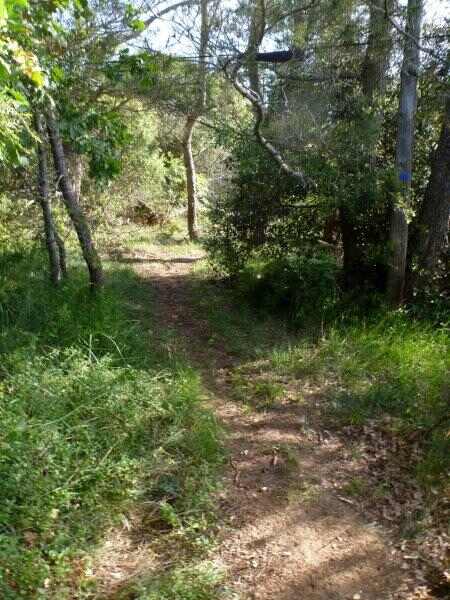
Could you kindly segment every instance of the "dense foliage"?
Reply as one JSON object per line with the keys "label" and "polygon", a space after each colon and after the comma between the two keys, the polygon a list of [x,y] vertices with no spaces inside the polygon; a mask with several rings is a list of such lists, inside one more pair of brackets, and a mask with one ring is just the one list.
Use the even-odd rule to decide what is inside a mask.
{"label": "dense foliage", "polygon": [[[152,578],[133,581],[123,598],[212,600],[220,583],[216,568],[204,559],[211,531],[211,493],[222,457],[218,425],[201,402],[206,392],[198,373],[178,348],[171,325],[159,322],[154,289],[120,264],[153,265],[167,276],[176,257],[184,265],[194,263],[205,250],[216,288],[195,277],[190,288],[201,320],[228,345],[220,355],[238,357],[245,345],[286,382],[320,383],[325,416],[334,428],[375,429],[414,450],[413,485],[437,496],[447,483],[449,446],[448,393],[450,125],[448,18],[430,23],[421,0],[319,0],[307,4],[296,0],[144,0],[0,0],[0,458],[0,598],[94,598],[97,582],[90,566],[108,531],[143,506],[150,507],[150,535],[167,537],[180,556]],[[256,380],[230,367],[230,381],[239,402],[255,397],[257,410],[267,410],[279,399],[280,382]],[[291,337],[283,347],[267,337],[269,320]],[[179,282],[178,275],[165,279],[167,296]],[[168,258],[157,254],[170,247]]]}

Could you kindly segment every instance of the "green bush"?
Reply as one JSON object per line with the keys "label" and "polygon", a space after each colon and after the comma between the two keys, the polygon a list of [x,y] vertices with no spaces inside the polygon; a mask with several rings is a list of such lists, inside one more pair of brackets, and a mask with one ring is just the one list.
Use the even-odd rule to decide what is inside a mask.
{"label": "green bush", "polygon": [[315,194],[306,194],[296,179],[286,176],[280,177],[279,168],[277,164],[251,135],[229,139],[230,149],[229,166],[233,172],[232,184],[225,187],[211,201],[209,213],[210,226],[204,241],[212,264],[217,271],[228,276],[234,276],[250,261],[256,257],[271,259],[283,257],[287,254],[298,254],[307,252],[313,247],[317,248],[317,242],[322,238],[325,222],[334,209],[333,203],[326,196],[318,198]]}
{"label": "green bush", "polygon": [[337,266],[334,257],[324,253],[310,256],[298,256],[290,255],[286,257],[263,262],[251,262],[239,273],[238,286],[240,291],[260,308],[271,313],[285,313],[294,325],[301,326],[326,319],[330,316],[336,304],[338,298],[337,275]]}

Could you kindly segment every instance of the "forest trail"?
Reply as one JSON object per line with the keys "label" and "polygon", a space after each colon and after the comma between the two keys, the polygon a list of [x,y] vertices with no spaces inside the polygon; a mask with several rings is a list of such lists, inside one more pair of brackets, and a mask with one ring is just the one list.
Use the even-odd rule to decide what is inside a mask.
{"label": "forest trail", "polygon": [[[221,491],[218,495],[219,543],[211,558],[226,572],[226,586],[231,592],[231,597],[241,600],[381,600],[390,598],[399,583],[401,571],[392,554],[388,539],[378,524],[358,512],[351,500],[339,496],[336,483],[349,449],[322,427],[315,406],[319,398],[313,389],[306,405],[290,401],[288,394],[263,411],[250,411],[233,397],[232,375],[241,365],[241,358],[226,349],[226,341],[212,331],[206,316],[201,314],[192,293],[192,283],[195,278],[195,266],[202,256],[176,257],[151,255],[125,258],[133,266],[144,285],[148,285],[157,307],[157,323],[164,326],[163,336],[170,352],[171,338],[181,347],[191,365],[199,371],[213,407],[226,432],[226,444],[230,456]],[[258,368],[255,364],[255,373],[247,372],[247,377],[258,377]],[[202,285],[215,287],[204,280]]]}

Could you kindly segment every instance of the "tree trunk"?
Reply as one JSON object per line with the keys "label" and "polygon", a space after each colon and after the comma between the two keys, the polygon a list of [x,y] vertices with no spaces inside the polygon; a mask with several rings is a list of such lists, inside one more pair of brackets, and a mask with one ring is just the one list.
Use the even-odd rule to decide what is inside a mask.
{"label": "tree trunk", "polygon": [[[438,264],[439,259],[448,243],[448,236],[450,213],[450,95],[446,98],[443,123],[437,148],[431,158],[431,171],[423,202],[414,225],[414,229],[410,241],[409,259],[410,257],[408,292],[411,292],[419,277],[425,279],[434,272]],[[417,265],[412,265],[413,260]]]}
{"label": "tree trunk", "polygon": [[56,229],[55,234],[56,242],[58,247],[59,261],[61,272],[64,278],[67,274],[67,262],[65,245],[63,240]]}
{"label": "tree trunk", "polygon": [[364,96],[371,102],[375,96],[384,92],[386,84],[386,75],[388,70],[390,54],[392,47],[391,25],[383,11],[386,10],[390,13],[392,8],[393,0],[371,0],[369,7],[370,13],[368,42],[361,73],[361,83]]}
{"label": "tree trunk", "polygon": [[81,196],[81,188],[84,171],[82,158],[80,154],[73,152],[73,151],[69,144],[63,144],[64,152],[65,154],[68,172],[75,195],[78,203]]}
{"label": "tree trunk", "polygon": [[196,174],[196,169],[192,149],[192,137],[197,119],[196,115],[192,115],[187,118],[184,130],[183,141],[183,153],[186,175],[187,197],[187,219],[189,238],[194,241],[198,239],[197,210],[197,197]]}
{"label": "tree trunk", "polygon": [[364,265],[360,243],[356,226],[356,220],[350,209],[342,205],[339,209],[339,217],[341,229],[343,252],[343,279],[344,287],[348,290],[353,290],[360,287],[363,277]]}
{"label": "tree trunk", "polygon": [[198,75],[198,88],[199,90],[194,110],[188,115],[186,120],[182,142],[184,163],[186,174],[187,200],[187,221],[189,238],[193,241],[198,240],[199,236],[197,217],[197,189],[196,170],[192,147],[192,138],[194,129],[198,118],[202,115],[206,108],[207,96],[206,79],[207,71],[207,54],[209,38],[208,0],[201,0],[200,8],[201,18],[201,22]]}
{"label": "tree trunk", "polygon": [[47,155],[45,145],[45,132],[43,124],[43,119],[41,114],[35,113],[35,127],[40,140],[37,145],[38,173],[38,186],[39,200],[43,215],[45,236],[49,259],[50,275],[51,282],[55,285],[59,284],[65,272],[61,267],[57,238],[59,237],[57,233],[51,209]]}
{"label": "tree trunk", "polygon": [[402,206],[394,206],[392,210],[389,237],[391,252],[387,283],[387,297],[390,304],[397,307],[403,300],[405,283],[408,234],[408,225],[406,209],[410,202],[410,196],[412,173],[412,160],[414,136],[414,126],[417,101],[417,82],[420,59],[420,52],[416,42],[420,40],[421,27],[423,10],[423,0],[408,0],[407,20],[400,88],[399,115],[396,156],[396,167],[401,188]]}
{"label": "tree trunk", "polygon": [[60,135],[59,130],[53,110],[50,107],[47,111],[47,124],[52,151],[55,168],[58,179],[58,183],[69,215],[78,237],[84,259],[88,267],[90,283],[93,288],[97,288],[101,286],[103,282],[103,273],[101,261],[93,242],[91,232],[86,218],[78,202],[69,177],[66,162],[64,151]]}
{"label": "tree trunk", "polygon": [[250,50],[247,60],[247,68],[250,87],[252,91],[261,96],[261,91],[258,62],[256,59],[264,34],[265,24],[265,4],[264,0],[254,0],[252,11],[248,46]]}

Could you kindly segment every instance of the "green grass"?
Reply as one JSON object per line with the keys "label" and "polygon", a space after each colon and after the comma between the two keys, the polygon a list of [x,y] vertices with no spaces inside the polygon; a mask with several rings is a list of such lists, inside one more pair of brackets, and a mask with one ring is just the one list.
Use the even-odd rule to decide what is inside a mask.
{"label": "green grass", "polygon": [[161,255],[162,250],[172,257],[189,256],[204,254],[199,244],[189,240],[185,222],[180,219],[175,219],[161,226],[145,226],[129,223],[117,223],[111,227],[100,230],[97,236],[100,250],[106,253],[115,248],[120,249],[125,255],[129,252],[150,256],[155,255]]}
{"label": "green grass", "polygon": [[282,385],[272,380],[267,380],[255,379],[247,374],[235,370],[232,375],[231,380],[232,394],[234,399],[243,403],[257,410],[264,410],[274,406],[283,395],[284,389]]}
{"label": "green grass", "polygon": [[418,434],[428,448],[425,460],[419,467],[421,478],[434,482],[437,477],[445,479],[449,466],[450,446],[447,434],[449,422],[449,390],[448,375],[450,371],[450,336],[447,329],[434,327],[425,322],[415,321],[401,313],[380,315],[369,322],[358,320],[345,324],[335,324],[317,343],[305,340],[272,354],[272,366],[276,371],[299,378],[310,378],[322,385],[329,412],[341,423],[362,425],[369,419],[382,419],[386,416],[390,417],[390,428],[402,435]]}
{"label": "green grass", "polygon": [[144,580],[135,585],[132,585],[125,593],[120,596],[118,600],[127,600],[131,597],[134,600],[216,600],[218,587],[221,583],[224,575],[219,571],[215,565],[207,562],[201,562],[193,565],[188,565],[174,569],[171,571],[149,581]]}
{"label": "green grass", "polygon": [[[320,329],[309,327],[307,321],[299,324],[300,330],[288,329],[284,320],[254,310],[251,299],[243,297],[240,285],[234,290],[221,284],[219,288],[207,279],[208,273],[200,273],[194,287],[194,300],[208,319],[212,339],[226,348],[239,362],[231,382],[237,400],[242,401],[257,400],[254,359],[262,359],[263,371],[259,367],[256,380],[271,381],[290,378],[313,384],[324,400],[322,406],[337,428],[350,424],[361,426],[372,420],[407,440],[418,440],[425,451],[417,474],[425,485],[446,481],[450,463],[449,413],[450,333],[445,324],[438,325],[413,317],[405,311],[391,312],[378,308],[365,318],[346,308],[343,302],[340,306],[341,316],[337,315]],[[277,388],[262,389],[261,394],[269,397],[269,405],[276,404],[281,394]]]}
{"label": "green grass", "polygon": [[191,292],[193,308],[199,319],[207,319],[212,334],[210,339],[210,343],[223,346],[229,355],[242,359],[249,359],[266,355],[268,350],[279,345],[283,345],[289,337],[287,325],[278,319],[271,319],[266,316],[262,318],[249,303],[231,288],[222,282],[211,279],[211,273],[204,263],[199,265],[191,282]]}
{"label": "green grass", "polygon": [[[45,257],[38,249],[27,252],[2,255],[0,262],[0,379],[0,575],[0,598],[7,600],[22,598],[81,598],[89,582],[83,580],[83,571],[106,529],[120,520],[122,514],[143,501],[160,507],[161,520],[200,556],[211,524],[210,494],[215,484],[215,474],[222,461],[219,429],[212,415],[201,405],[202,391],[198,375],[178,358],[172,360],[156,340],[150,294],[130,270],[109,266],[106,290],[95,296],[88,290],[84,273],[74,269],[68,282],[56,291],[46,281]],[[143,328],[142,317],[149,325]]]}

